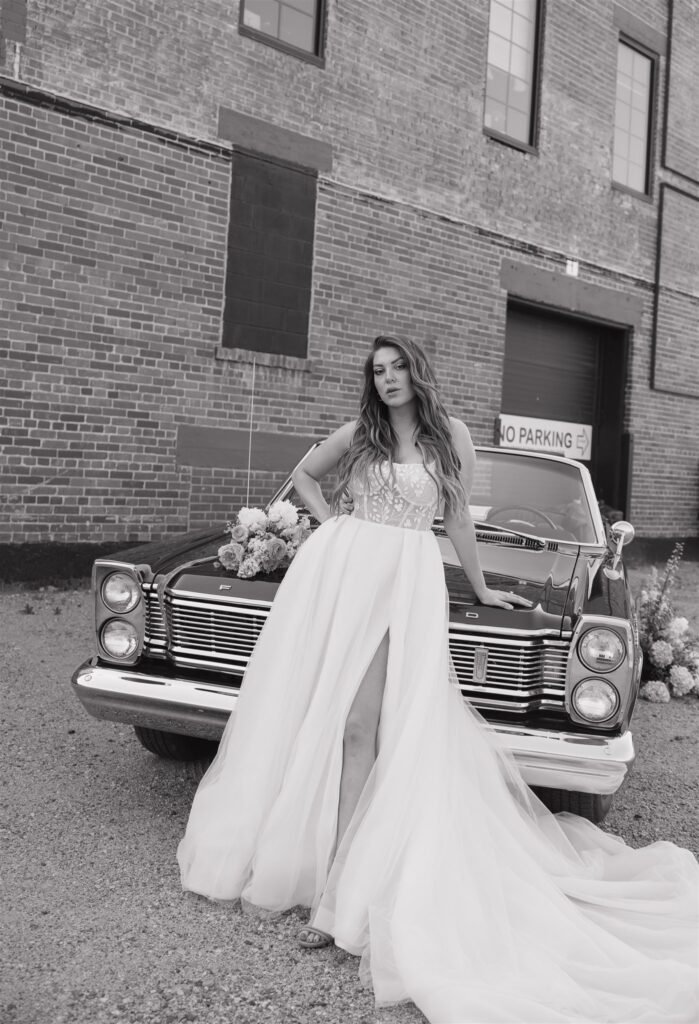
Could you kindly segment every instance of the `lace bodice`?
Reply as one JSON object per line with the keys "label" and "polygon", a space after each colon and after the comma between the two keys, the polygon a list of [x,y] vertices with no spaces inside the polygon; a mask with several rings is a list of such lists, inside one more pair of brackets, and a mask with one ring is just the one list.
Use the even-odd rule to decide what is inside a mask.
{"label": "lace bodice", "polygon": [[402,464],[393,463],[393,480],[388,463],[384,461],[373,466],[369,471],[368,482],[358,476],[351,478],[349,488],[354,504],[353,515],[358,518],[382,524],[417,530],[426,530],[430,529],[438,509],[439,497],[437,485],[423,465],[418,463]]}

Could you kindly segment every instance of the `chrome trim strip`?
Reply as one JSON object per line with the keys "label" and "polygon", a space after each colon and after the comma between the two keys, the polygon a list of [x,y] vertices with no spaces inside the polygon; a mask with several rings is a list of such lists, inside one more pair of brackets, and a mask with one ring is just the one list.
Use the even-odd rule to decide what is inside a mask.
{"label": "chrome trim strip", "polygon": [[[537,630],[524,630],[520,631],[509,627],[492,627],[480,624],[476,625],[463,624],[450,619],[449,628],[450,632],[455,631],[463,631],[475,636],[480,633],[496,634],[516,638],[518,643],[526,642],[527,638],[549,638],[552,643],[569,641],[572,636],[572,630],[563,630],[548,628],[544,628]],[[476,604],[468,607],[481,607]]]}
{"label": "chrome trim strip", "polygon": [[168,587],[166,596],[172,602],[184,605],[200,606],[207,603],[221,607],[243,605],[255,606],[268,611],[271,607],[273,602],[259,599],[253,600],[236,595],[232,601],[231,595],[222,596],[218,599],[209,595],[203,598],[201,592],[193,591],[187,591],[176,588]]}

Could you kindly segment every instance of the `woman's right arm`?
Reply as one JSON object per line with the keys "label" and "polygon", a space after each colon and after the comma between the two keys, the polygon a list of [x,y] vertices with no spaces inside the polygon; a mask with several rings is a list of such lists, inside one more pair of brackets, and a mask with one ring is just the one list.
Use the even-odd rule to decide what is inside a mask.
{"label": "woman's right arm", "polygon": [[331,511],[322,493],[319,482],[325,475],[334,469],[342,455],[349,448],[356,426],[356,421],[352,421],[339,428],[310,453],[292,473],[292,482],[299,496],[308,510],[321,523],[330,517]]}

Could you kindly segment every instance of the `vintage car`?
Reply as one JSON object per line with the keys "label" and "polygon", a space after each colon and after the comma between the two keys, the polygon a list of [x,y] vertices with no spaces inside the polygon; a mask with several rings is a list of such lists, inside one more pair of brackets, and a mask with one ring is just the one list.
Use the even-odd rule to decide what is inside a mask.
{"label": "vintage car", "polygon": [[[564,457],[498,448],[479,448],[471,507],[482,565],[488,585],[519,593],[532,601],[532,607],[508,610],[478,605],[439,519],[433,528],[442,552],[450,604],[450,648],[461,692],[482,714],[503,745],[512,752],[526,780],[553,810],[569,810],[600,822],[635,759],[630,722],[638,690],[642,664],[634,605],[621,557],[623,546],[633,538],[633,527],[625,522],[604,525],[587,468]],[[152,753],[176,759],[199,759],[211,753],[236,702],[242,676],[279,584],[279,578],[241,579],[221,566],[215,555],[227,538],[222,524],[208,531],[141,546],[93,564],[96,652],[74,672],[73,687],[89,714],[132,725],[140,742]],[[295,498],[291,477],[271,500]]]}

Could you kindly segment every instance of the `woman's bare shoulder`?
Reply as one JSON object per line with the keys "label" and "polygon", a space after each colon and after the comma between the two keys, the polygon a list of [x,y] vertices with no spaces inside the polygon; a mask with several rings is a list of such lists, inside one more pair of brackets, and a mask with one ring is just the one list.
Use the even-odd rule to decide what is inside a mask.
{"label": "woman's bare shoulder", "polygon": [[357,428],[358,420],[354,419],[343,424],[327,437],[323,442],[324,445],[345,449],[349,448]]}
{"label": "woman's bare shoulder", "polygon": [[459,440],[470,441],[471,437],[468,427],[463,421],[453,416],[449,416],[449,422],[452,434],[455,441]]}

